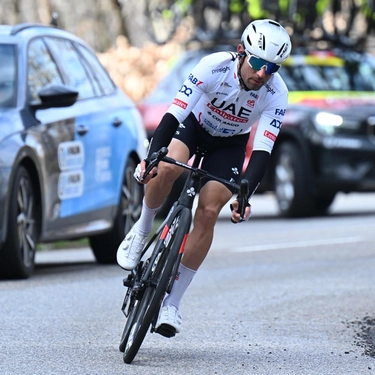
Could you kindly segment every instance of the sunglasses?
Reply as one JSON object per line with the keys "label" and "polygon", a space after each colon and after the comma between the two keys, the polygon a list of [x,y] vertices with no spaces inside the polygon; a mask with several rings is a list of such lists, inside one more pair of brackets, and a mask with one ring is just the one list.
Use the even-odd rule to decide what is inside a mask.
{"label": "sunglasses", "polygon": [[266,68],[265,71],[266,74],[270,75],[275,73],[279,70],[281,66],[277,64],[269,62],[254,55],[251,55],[246,49],[245,52],[248,57],[247,61],[250,67],[257,71],[261,70],[262,68]]}

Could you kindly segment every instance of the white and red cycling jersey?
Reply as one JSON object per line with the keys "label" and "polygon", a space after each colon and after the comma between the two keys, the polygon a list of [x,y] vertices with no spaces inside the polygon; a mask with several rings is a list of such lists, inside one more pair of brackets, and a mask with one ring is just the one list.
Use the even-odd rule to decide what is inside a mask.
{"label": "white and red cycling jersey", "polygon": [[232,52],[217,52],[204,57],[194,68],[179,90],[168,110],[180,123],[192,112],[202,127],[212,136],[223,137],[230,137],[242,134],[249,133],[253,125],[259,120],[254,140],[253,150],[261,150],[270,153],[281,127],[288,100],[288,91],[284,82],[278,73],[274,74],[265,85],[257,91],[247,91],[241,88],[238,76],[238,61],[237,54]]}

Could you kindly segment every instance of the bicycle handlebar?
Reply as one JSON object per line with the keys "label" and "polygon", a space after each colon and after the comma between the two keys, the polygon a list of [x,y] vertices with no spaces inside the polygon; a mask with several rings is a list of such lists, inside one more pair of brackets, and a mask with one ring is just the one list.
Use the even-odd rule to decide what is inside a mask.
{"label": "bicycle handlebar", "polygon": [[161,161],[176,165],[191,171],[197,173],[202,177],[208,177],[222,183],[231,190],[235,190],[238,194],[236,199],[238,202],[239,206],[237,211],[240,215],[240,221],[244,221],[245,210],[249,205],[248,199],[249,193],[249,185],[248,180],[242,179],[239,185],[235,183],[211,174],[203,169],[193,167],[166,156],[168,152],[168,148],[164,147],[158,151],[153,153],[148,159],[147,166],[143,176],[143,180],[147,176],[154,167],[158,166],[159,162]]}

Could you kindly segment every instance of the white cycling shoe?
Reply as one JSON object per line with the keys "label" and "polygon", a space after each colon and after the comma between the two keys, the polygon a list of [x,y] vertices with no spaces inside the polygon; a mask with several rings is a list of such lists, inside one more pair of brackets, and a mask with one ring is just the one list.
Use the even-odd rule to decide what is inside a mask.
{"label": "white cycling shoe", "polygon": [[182,318],[179,312],[178,308],[172,305],[166,305],[161,308],[156,326],[156,332],[166,337],[173,337],[177,333],[181,332],[182,326]]}
{"label": "white cycling shoe", "polygon": [[125,238],[121,243],[117,251],[117,263],[124,269],[129,271],[134,269],[138,263],[140,259],[142,251],[145,245],[148,236],[143,236],[136,233],[133,227],[128,233]]}

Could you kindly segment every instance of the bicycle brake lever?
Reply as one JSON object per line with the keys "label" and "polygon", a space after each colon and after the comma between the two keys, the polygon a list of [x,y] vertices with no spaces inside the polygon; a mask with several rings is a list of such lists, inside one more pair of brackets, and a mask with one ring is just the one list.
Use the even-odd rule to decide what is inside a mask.
{"label": "bicycle brake lever", "polygon": [[152,169],[159,164],[160,161],[167,155],[168,151],[168,150],[165,146],[158,151],[153,153],[150,157],[146,163],[147,164],[146,169],[141,180],[142,181],[147,177]]}
{"label": "bicycle brake lever", "polygon": [[249,184],[248,180],[244,179],[242,179],[240,185],[240,190],[237,199],[239,203],[239,207],[240,221],[244,221],[246,219],[244,218],[246,207],[250,206],[249,205],[248,199],[249,191]]}

